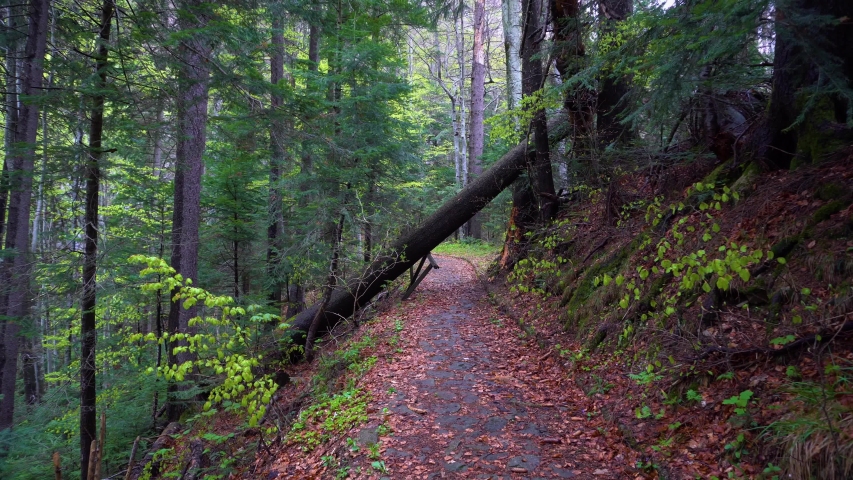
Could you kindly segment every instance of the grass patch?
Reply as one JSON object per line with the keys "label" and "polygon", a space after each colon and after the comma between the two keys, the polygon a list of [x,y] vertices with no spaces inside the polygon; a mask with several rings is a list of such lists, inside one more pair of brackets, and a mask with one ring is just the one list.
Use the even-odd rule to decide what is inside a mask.
{"label": "grass patch", "polygon": [[475,257],[488,257],[496,255],[500,251],[500,246],[477,240],[454,241],[447,241],[434,248],[432,253],[436,254],[440,254],[458,256],[466,258]]}

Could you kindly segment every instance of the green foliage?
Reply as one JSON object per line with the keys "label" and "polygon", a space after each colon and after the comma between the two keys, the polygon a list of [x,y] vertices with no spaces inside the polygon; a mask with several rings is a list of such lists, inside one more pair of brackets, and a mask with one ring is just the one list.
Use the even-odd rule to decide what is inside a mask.
{"label": "green foliage", "polygon": [[370,400],[370,395],[361,389],[349,388],[339,393],[330,396],[324,395],[320,396],[317,402],[301,411],[287,436],[287,440],[300,444],[305,451],[310,451],[330,439],[332,435],[344,434],[354,427],[367,421],[367,405]]}
{"label": "green foliage", "polygon": [[754,394],[751,390],[746,390],[737,395],[733,396],[727,399],[723,400],[723,405],[731,405],[735,406],[734,412],[738,415],[745,415],[747,412],[747,407]]}
{"label": "green foliage", "polygon": [[[153,333],[143,336],[145,340],[171,345],[173,354],[184,352],[191,353],[193,358],[180,364],[163,365],[156,372],[171,382],[182,382],[191,372],[198,371],[205,375],[223,379],[210,392],[203,409],[210,414],[214,413],[213,405],[220,405],[227,410],[245,410],[249,426],[255,426],[260,421],[277,386],[270,375],[258,375],[254,372],[261,364],[263,356],[253,351],[252,346],[261,326],[280,320],[277,315],[263,312],[263,307],[253,305],[245,308],[235,305],[231,297],[214,295],[200,288],[192,287],[190,279],[184,279],[163,260],[157,257],[133,256],[130,262],[146,264],[141,275],[156,275],[159,280],[144,285],[142,290],[151,291],[163,290],[176,292],[173,299],[180,302],[182,307],[187,309],[195,305],[203,305],[203,314],[190,320],[190,327],[196,329],[194,333],[164,333],[160,339]],[[143,338],[142,333],[129,336],[128,342],[135,342]],[[244,323],[236,321],[252,314]],[[280,324],[279,329],[286,330],[287,324]],[[155,368],[149,368],[149,372],[153,373]]]}

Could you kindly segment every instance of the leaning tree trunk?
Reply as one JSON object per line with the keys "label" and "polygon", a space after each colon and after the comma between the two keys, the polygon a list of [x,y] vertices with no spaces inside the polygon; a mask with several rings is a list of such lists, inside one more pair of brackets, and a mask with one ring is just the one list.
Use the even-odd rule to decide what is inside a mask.
{"label": "leaning tree trunk", "polygon": [[[6,250],[15,254],[4,257],[0,271],[0,284],[4,289],[0,294],[0,315],[4,325],[4,346],[5,360],[2,371],[2,390],[3,398],[0,404],[0,430],[11,428],[13,424],[20,324],[30,311],[30,279],[32,264],[29,254],[30,215],[32,196],[32,180],[39,115],[39,106],[30,101],[20,103],[16,131],[6,133],[14,135],[13,154],[9,160],[9,185],[10,193],[5,243]],[[29,24],[24,56],[19,73],[21,85],[20,94],[31,99],[42,94],[43,61],[45,57],[49,4],[48,0],[32,0],[28,6]]]}
{"label": "leaning tree trunk", "polygon": [[[463,190],[446,202],[423,223],[394,242],[386,253],[378,256],[363,272],[360,276],[352,279],[333,293],[319,319],[318,327],[320,331],[327,330],[365,305],[390,282],[402,274],[412,265],[427,254],[466,222],[504,189],[512,183],[527,166],[527,145],[524,141],[507,153],[481,176],[473,181]],[[319,307],[315,305],[296,316],[292,324],[293,329],[301,332],[296,335],[301,337],[310,327]],[[566,118],[560,117],[549,123],[550,141],[554,143],[567,137]]]}
{"label": "leaning tree trunk", "polygon": [[91,114],[89,150],[86,165],[85,240],[85,249],[83,265],[81,314],[80,419],[81,480],[86,480],[89,476],[88,468],[92,442],[96,437],[96,342],[97,338],[96,321],[96,278],[98,247],[98,213],[100,177],[100,161],[102,154],[102,140],[104,116],[105,91],[107,82],[108,53],[107,44],[109,40],[111,23],[114,10],[113,0],[105,0],[102,6],[101,25],[96,64],[96,94],[93,99]]}

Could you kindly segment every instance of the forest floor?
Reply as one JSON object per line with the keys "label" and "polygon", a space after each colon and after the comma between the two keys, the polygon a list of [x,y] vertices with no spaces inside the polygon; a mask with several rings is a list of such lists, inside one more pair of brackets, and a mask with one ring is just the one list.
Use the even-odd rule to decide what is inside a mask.
{"label": "forest floor", "polygon": [[[593,402],[568,376],[554,350],[544,351],[491,302],[471,263],[454,257],[437,257],[441,268],[430,273],[412,298],[378,315],[360,334],[379,338],[371,352],[376,358],[375,365],[354,381],[358,398],[365,398],[366,421],[342,433],[327,435],[329,441],[316,445],[298,441],[285,442],[265,463],[266,478],[441,478],[635,478],[640,455],[622,442],[617,427],[595,414]],[[307,422],[306,430],[328,428],[336,415],[347,415],[330,407],[324,421]]]}

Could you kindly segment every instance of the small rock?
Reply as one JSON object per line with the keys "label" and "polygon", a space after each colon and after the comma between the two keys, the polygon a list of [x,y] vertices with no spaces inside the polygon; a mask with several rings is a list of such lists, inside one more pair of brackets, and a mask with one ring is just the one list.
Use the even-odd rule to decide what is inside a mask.
{"label": "small rock", "polygon": [[358,438],[358,442],[362,445],[367,445],[374,444],[379,442],[379,438],[378,433],[376,428],[364,428],[359,431]]}

